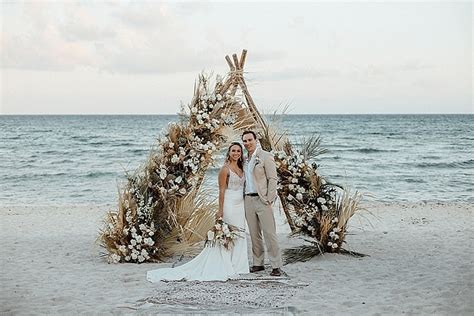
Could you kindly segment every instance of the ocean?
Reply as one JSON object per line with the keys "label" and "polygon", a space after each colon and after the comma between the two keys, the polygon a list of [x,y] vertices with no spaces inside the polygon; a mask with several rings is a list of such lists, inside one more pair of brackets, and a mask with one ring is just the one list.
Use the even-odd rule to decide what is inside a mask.
{"label": "ocean", "polygon": [[[283,115],[280,124],[296,147],[305,138],[318,133],[322,139],[322,146],[330,151],[317,159],[320,174],[330,181],[373,195],[368,200],[383,202],[474,202],[473,115]],[[9,116],[1,115],[0,120],[0,202],[3,206],[25,204],[48,205],[95,204],[116,205],[118,189],[125,178],[125,172],[132,172],[147,160],[150,149],[169,122],[178,121],[178,115],[79,115],[63,116],[55,115]],[[205,186],[213,186],[217,179],[217,171],[223,158],[224,151],[216,156],[216,165],[208,171]]]}

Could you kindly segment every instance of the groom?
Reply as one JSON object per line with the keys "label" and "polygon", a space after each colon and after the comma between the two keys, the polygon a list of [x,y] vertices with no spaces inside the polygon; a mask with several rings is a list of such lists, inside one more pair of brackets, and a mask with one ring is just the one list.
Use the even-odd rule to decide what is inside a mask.
{"label": "groom", "polygon": [[250,269],[251,273],[264,270],[264,254],[265,250],[262,238],[262,231],[272,268],[271,276],[281,276],[281,257],[276,232],[276,226],[273,212],[272,205],[277,195],[277,173],[273,155],[257,146],[256,134],[252,131],[245,131],[242,135],[242,140],[244,145],[248,152],[248,156],[245,160],[244,168],[246,180],[245,189],[245,213],[251,237],[253,257],[253,265]]}

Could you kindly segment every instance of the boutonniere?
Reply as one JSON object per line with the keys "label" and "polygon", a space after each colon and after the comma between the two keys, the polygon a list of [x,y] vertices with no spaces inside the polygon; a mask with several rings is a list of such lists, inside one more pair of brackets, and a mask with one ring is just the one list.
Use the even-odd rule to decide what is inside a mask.
{"label": "boutonniere", "polygon": [[257,155],[255,158],[255,165],[259,164],[260,162],[261,164],[261,161],[259,157]]}

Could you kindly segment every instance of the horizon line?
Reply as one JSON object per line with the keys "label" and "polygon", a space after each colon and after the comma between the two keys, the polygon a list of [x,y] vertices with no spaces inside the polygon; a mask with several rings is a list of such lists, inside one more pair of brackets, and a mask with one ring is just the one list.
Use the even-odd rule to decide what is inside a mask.
{"label": "horizon line", "polygon": [[[0,113],[0,116],[177,116],[181,113],[115,113]],[[288,116],[307,115],[473,115],[474,112],[448,112],[450,113],[443,112],[421,113],[403,113],[398,113],[275,113],[269,114],[263,113],[261,114],[265,116],[282,115]]]}

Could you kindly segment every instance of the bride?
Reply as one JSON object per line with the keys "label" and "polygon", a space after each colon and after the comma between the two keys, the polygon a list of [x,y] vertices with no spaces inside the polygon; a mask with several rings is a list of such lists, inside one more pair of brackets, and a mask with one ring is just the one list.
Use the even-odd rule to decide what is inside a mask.
{"label": "bride", "polygon": [[147,280],[151,282],[168,281],[175,280],[222,281],[238,277],[239,274],[249,273],[249,268],[245,227],[245,218],[243,192],[245,177],[243,170],[243,149],[241,144],[237,142],[233,142],[229,147],[227,152],[225,164],[220,170],[218,178],[219,192],[219,208],[215,218],[222,218],[226,223],[240,228],[242,231],[234,243],[234,247],[230,250],[217,244],[213,247],[209,246],[204,247],[200,254],[187,263],[175,268],[163,268],[150,271],[147,272]]}

